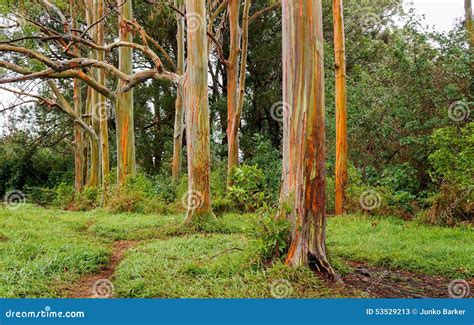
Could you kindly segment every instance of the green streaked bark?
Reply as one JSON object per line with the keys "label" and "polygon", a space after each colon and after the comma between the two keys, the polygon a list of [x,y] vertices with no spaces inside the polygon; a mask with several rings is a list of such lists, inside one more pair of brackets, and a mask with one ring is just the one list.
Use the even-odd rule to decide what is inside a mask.
{"label": "green streaked bark", "polygon": [[[178,82],[177,89],[177,96],[175,106],[175,122],[174,127],[173,150],[172,173],[172,179],[174,183],[178,182],[181,171],[181,163],[183,136],[183,122],[184,112],[183,91],[182,84]],[[185,29],[184,30],[185,24],[184,19],[180,14],[176,14],[177,24],[178,28],[177,35],[177,74],[182,75],[184,71],[185,57],[185,39],[184,35]],[[181,11],[183,11],[183,6],[178,6]],[[175,2],[176,6],[177,2]]]}
{"label": "green streaked bark", "polygon": [[187,30],[187,53],[188,57],[187,66],[187,74],[184,86],[186,94],[186,132],[187,137],[189,190],[188,195],[194,198],[193,204],[188,204],[186,223],[196,223],[214,216],[211,207],[210,182],[210,127],[208,103],[208,46],[206,30],[206,13],[205,0],[186,0],[186,6],[188,25],[194,27]]}
{"label": "green streaked bark", "polygon": [[[136,171],[135,160],[135,146],[134,123],[133,89],[124,93],[120,93],[117,97],[115,108],[116,110],[116,124],[117,156],[118,182],[122,184],[128,175],[135,175]],[[132,0],[118,0],[119,12],[119,37],[121,41],[132,42],[133,36],[131,28],[124,19],[131,21],[133,19],[132,8]],[[128,47],[120,47],[119,52],[119,70],[126,74],[133,74],[133,69],[132,61],[133,59],[133,50]],[[124,87],[124,81],[119,80],[119,88]]]}
{"label": "green streaked bark", "polygon": [[285,140],[284,161],[288,162],[283,171],[284,189],[282,193],[282,203],[289,204],[292,209],[287,215],[292,225],[291,242],[286,262],[292,266],[310,265],[327,274],[334,279],[339,279],[326,258],[325,235],[325,224],[326,220],[325,201],[326,174],[325,163],[325,113],[323,36],[322,27],[322,9],[321,0],[307,1],[289,0],[283,2],[283,39],[284,99],[290,111],[285,114],[284,134]]}

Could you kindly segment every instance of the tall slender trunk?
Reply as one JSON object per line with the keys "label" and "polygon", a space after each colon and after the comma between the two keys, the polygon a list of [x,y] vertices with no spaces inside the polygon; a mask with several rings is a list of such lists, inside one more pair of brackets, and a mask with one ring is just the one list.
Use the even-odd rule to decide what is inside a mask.
{"label": "tall slender trunk", "polygon": [[[132,175],[136,174],[135,159],[134,115],[133,98],[133,89],[118,95],[115,108],[116,114],[117,155],[118,182],[122,183],[128,175]],[[133,19],[132,10],[132,0],[118,0],[119,12],[119,37],[121,41],[132,42],[133,37],[131,28],[124,19],[131,21]],[[133,74],[133,64],[132,66],[133,53],[132,49],[128,47],[121,47],[119,50],[119,70],[126,74]],[[119,81],[119,87],[125,86],[123,81]]]}
{"label": "tall slender trunk", "polygon": [[227,63],[227,102],[228,112],[227,122],[228,158],[228,186],[232,186],[231,178],[231,174],[234,168],[238,166],[239,148],[239,130],[244,102],[244,98],[248,45],[249,8],[250,10],[251,0],[245,0],[242,27],[242,35],[239,24],[240,0],[229,0],[228,7],[230,31],[230,54]]}
{"label": "tall slender trunk", "polygon": [[345,191],[347,184],[347,158],[348,154],[347,133],[347,117],[346,72],[345,37],[344,33],[343,6],[342,0],[333,0],[334,39],[335,55],[335,87],[336,125],[336,154],[335,177],[335,214],[340,215],[344,213]]}
{"label": "tall slender trunk", "polygon": [[334,279],[339,279],[326,257],[325,236],[325,225],[326,221],[325,200],[326,174],[325,165],[324,66],[321,0],[307,1],[289,0],[283,2],[283,28],[284,100],[289,111],[285,113],[284,136],[289,138],[285,141],[285,157],[289,162],[283,172],[286,193],[282,193],[282,198],[290,205],[291,209],[287,216],[292,224],[291,241],[286,263],[295,266],[310,265]]}
{"label": "tall slender trunk", "polygon": [[[82,192],[85,183],[84,170],[85,161],[84,148],[84,133],[81,127],[77,123],[74,126],[74,150],[75,172],[75,189],[76,193]],[[82,102],[81,83],[78,79],[74,79],[73,94],[74,112],[80,117],[82,117]],[[73,0],[70,0],[71,20],[72,18],[71,24],[72,32],[74,36],[78,36],[78,32],[74,31],[77,26],[77,21],[74,13],[77,9],[77,5],[75,5]],[[76,55],[79,55],[79,48],[76,46],[74,46],[73,50]]]}
{"label": "tall slender trunk", "polygon": [[[91,187],[97,187],[100,183],[101,170],[100,163],[101,159],[100,154],[100,145],[101,141],[100,136],[100,121],[98,120],[96,111],[98,106],[99,94],[93,89],[89,87],[87,94],[87,103],[88,111],[91,117],[91,123],[92,127],[99,138],[98,143],[91,141],[90,154],[91,160],[89,181],[88,185]],[[94,25],[94,4],[95,0],[88,0],[86,10],[86,19],[88,27]],[[89,31],[91,39],[95,39],[95,34],[96,26]],[[97,60],[97,51],[93,49],[90,53],[90,57]],[[97,69],[93,69],[93,75],[97,80]]]}
{"label": "tall slender trunk", "polygon": [[231,177],[232,170],[238,165],[238,140],[236,136],[234,136],[234,127],[236,116],[238,101],[239,60],[241,38],[239,22],[240,8],[240,0],[228,0],[228,11],[230,34],[230,40],[229,57],[227,61],[227,130],[228,156],[228,179],[227,177],[228,186],[232,186]]}
{"label": "tall slender trunk", "polygon": [[[172,179],[175,184],[179,181],[179,177],[181,172],[181,163],[183,136],[183,122],[184,112],[183,91],[182,84],[178,82],[177,89],[177,94],[175,106],[175,120],[174,129],[173,150],[172,173]],[[185,26],[184,19],[180,14],[176,15],[178,29],[177,34],[177,74],[182,75],[184,71],[185,57],[184,51],[185,47],[184,26]],[[183,11],[183,6],[179,6],[179,10]]]}
{"label": "tall slender trunk", "polygon": [[187,74],[184,86],[186,94],[185,98],[186,104],[186,132],[188,155],[188,209],[185,223],[195,224],[214,216],[211,207],[210,184],[210,127],[208,103],[208,47],[206,29],[206,0],[186,0],[187,23],[188,27],[187,32]]}
{"label": "tall slender trunk", "polygon": [[[87,184],[85,184],[89,187],[95,188],[99,185],[100,175],[100,156],[99,152],[100,144],[100,139],[94,140],[90,139],[90,143],[88,148],[89,154],[89,168]],[[94,125],[92,115],[93,105],[95,102],[95,93],[92,88],[88,87],[87,91],[86,110],[90,118],[90,123],[94,131],[98,136],[97,129]]]}
{"label": "tall slender trunk", "polygon": [[[108,123],[106,100],[105,96],[97,93],[97,117],[99,121],[100,137],[101,142],[100,144],[102,176],[102,181],[105,191],[107,188],[107,181],[110,170],[109,155]],[[105,7],[104,0],[94,0],[96,16],[95,14],[95,22],[99,21],[105,14]],[[100,45],[105,45],[104,34],[104,23],[99,23],[96,27],[96,43]],[[104,69],[99,69],[97,73],[97,80],[99,84],[105,87],[106,85],[106,77]],[[105,61],[105,55],[104,51],[97,51],[97,61]],[[104,197],[105,201],[106,197]]]}

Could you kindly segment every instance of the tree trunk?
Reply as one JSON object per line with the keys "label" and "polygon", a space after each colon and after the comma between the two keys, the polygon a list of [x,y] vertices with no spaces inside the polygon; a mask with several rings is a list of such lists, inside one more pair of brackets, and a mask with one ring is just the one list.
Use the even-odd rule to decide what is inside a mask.
{"label": "tree trunk", "polygon": [[466,29],[468,33],[470,49],[472,50],[474,47],[474,26],[473,17],[472,4],[472,0],[465,0],[465,19]]}
{"label": "tree trunk", "polygon": [[288,0],[283,2],[283,36],[284,102],[285,138],[284,160],[288,161],[283,172],[284,186],[282,197],[291,209],[286,215],[292,224],[291,241],[286,263],[294,266],[309,265],[328,275],[333,279],[339,279],[326,257],[325,236],[325,225],[326,221],[325,200],[326,175],[325,164],[324,68],[321,0],[309,1]]}
{"label": "tree trunk", "polygon": [[[239,23],[240,0],[230,0],[228,5],[230,32],[230,55],[227,61],[227,107],[228,105],[227,116],[228,162],[228,186],[232,186],[231,178],[231,174],[234,168],[238,166],[239,148],[239,130],[244,102],[244,97],[246,74],[248,43],[249,12],[251,1],[246,0],[244,5],[242,38]],[[239,54],[241,57],[239,61]]]}
{"label": "tree trunk", "polygon": [[230,42],[229,57],[227,61],[227,125],[228,161],[228,176],[227,180],[228,186],[232,186],[231,177],[232,170],[238,165],[238,139],[235,135],[234,128],[238,102],[238,89],[240,45],[241,41],[239,21],[240,4],[240,0],[228,0],[228,10],[230,34]]}
{"label": "tree trunk", "polygon": [[[89,187],[95,188],[99,185],[100,171],[100,156],[99,152],[100,144],[99,146],[100,139],[94,141],[91,139],[89,147],[89,154],[90,158],[88,180],[86,185]],[[88,87],[87,91],[87,95],[86,108],[88,115],[92,116],[93,112],[93,103],[95,103],[95,92],[92,88]],[[97,135],[97,129],[98,128],[94,127],[93,118],[91,117],[90,119],[93,130]]]}
{"label": "tree trunk", "polygon": [[195,224],[214,217],[211,207],[210,186],[210,126],[208,104],[208,47],[206,31],[206,13],[205,0],[186,0],[187,34],[187,74],[184,86],[186,106],[186,132],[188,155],[188,173],[189,181],[186,201],[188,210],[185,223]]}
{"label": "tree trunk", "polygon": [[[181,172],[181,163],[183,136],[183,122],[184,112],[183,91],[182,84],[178,82],[177,89],[177,96],[175,106],[175,114],[173,155],[172,168],[172,179],[175,184],[179,181],[179,177]],[[185,47],[184,28],[184,18],[179,14],[176,15],[178,29],[177,36],[177,74],[182,75],[184,71],[185,57],[184,51]],[[183,5],[178,8],[183,12]]]}
{"label": "tree trunk", "polygon": [[[120,93],[117,97],[116,106],[116,124],[117,146],[117,154],[118,182],[122,184],[128,175],[135,175],[136,171],[135,164],[134,112],[133,101],[133,89],[124,93]],[[132,14],[132,0],[118,0],[119,12],[119,37],[121,41],[132,42],[133,37],[131,28],[124,19],[131,21],[133,19]],[[131,48],[127,47],[120,47],[119,52],[119,70],[128,75],[133,74],[133,67],[132,63],[133,57],[133,52]],[[119,88],[124,87],[124,80],[119,80]]]}
{"label": "tree trunk", "polygon": [[[84,172],[85,159],[84,142],[84,133],[81,127],[77,124],[74,125],[74,150],[75,172],[75,193],[81,193],[83,189],[85,183]],[[78,117],[82,117],[82,102],[81,83],[78,79],[74,79],[73,94],[74,111]],[[73,12],[78,9],[72,0],[70,0],[71,18],[71,28],[76,30],[77,24],[76,18]],[[79,48],[76,46],[74,46],[73,50],[76,55],[79,55]],[[73,31],[73,36],[78,36],[78,31]]]}
{"label": "tree trunk", "polygon": [[346,87],[346,68],[345,45],[343,14],[343,5],[342,0],[333,0],[334,37],[335,57],[335,76],[336,85],[335,83],[336,129],[336,154],[335,177],[335,215],[340,215],[344,213],[345,191],[347,184],[347,158],[348,154],[347,135],[347,110]]}
{"label": "tree trunk", "polygon": [[[102,175],[102,182],[106,194],[107,192],[107,181],[110,170],[109,155],[108,123],[106,100],[105,96],[97,93],[97,117],[99,121],[100,137],[101,143],[100,143]],[[105,7],[104,0],[94,0],[95,8],[95,23],[105,15]],[[104,23],[100,23],[96,25],[96,43],[100,45],[105,45],[104,34]],[[98,69],[97,80],[99,84],[105,87],[106,85],[106,77],[104,69]],[[105,61],[105,55],[104,51],[97,51],[97,61]],[[106,200],[106,196],[104,196],[104,200]]]}

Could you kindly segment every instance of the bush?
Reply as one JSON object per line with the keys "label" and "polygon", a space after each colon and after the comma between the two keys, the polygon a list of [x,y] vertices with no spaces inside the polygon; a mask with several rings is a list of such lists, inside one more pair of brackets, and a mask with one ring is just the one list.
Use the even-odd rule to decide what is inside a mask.
{"label": "bush", "polygon": [[89,187],[85,187],[81,193],[75,193],[77,194],[75,198],[73,208],[74,210],[85,211],[94,209],[100,206],[101,196],[102,192],[100,189],[96,188]]}
{"label": "bush", "polygon": [[55,199],[57,194],[54,189],[42,187],[29,186],[25,186],[24,191],[29,199],[32,201],[31,203],[46,207],[49,207]]}
{"label": "bush", "polygon": [[447,225],[452,226],[462,222],[468,222],[472,223],[474,220],[474,195],[473,191],[474,187],[474,163],[474,123],[472,122],[462,128],[454,127],[448,127],[436,130],[431,137],[431,142],[433,151],[429,156],[429,160],[432,166],[431,172],[431,176],[435,184],[439,184],[439,190],[433,193],[427,200],[431,207],[427,212],[421,215],[420,219],[431,224]]}
{"label": "bush", "polygon": [[229,187],[228,192],[229,197],[236,205],[241,210],[249,212],[255,212],[256,210],[265,206],[267,201],[267,197],[264,189],[265,185],[263,171],[256,166],[257,165],[251,166],[243,165],[234,169],[231,175],[233,186]]}
{"label": "bush", "polygon": [[165,202],[158,196],[154,195],[155,191],[152,181],[143,174],[137,174],[139,175],[127,177],[123,184],[120,186],[114,186],[111,192],[110,198],[106,208],[113,213],[133,212],[138,213],[152,213],[165,214],[170,212]]}
{"label": "bush", "polygon": [[252,230],[251,236],[254,240],[253,247],[259,257],[261,263],[266,264],[275,259],[282,259],[286,254],[290,239],[290,222],[285,219],[275,219],[276,212],[272,210],[262,210],[256,223]]}
{"label": "bush", "polygon": [[56,187],[55,192],[55,198],[53,202],[53,205],[61,209],[69,209],[74,204],[74,200],[75,192],[74,186],[68,185],[64,183],[61,183],[60,185]]}

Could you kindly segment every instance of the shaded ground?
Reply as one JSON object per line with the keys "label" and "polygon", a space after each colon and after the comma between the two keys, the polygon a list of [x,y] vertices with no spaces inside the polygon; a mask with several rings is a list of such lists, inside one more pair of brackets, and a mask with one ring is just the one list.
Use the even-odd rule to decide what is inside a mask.
{"label": "shaded ground", "polygon": [[[425,275],[406,271],[389,269],[374,266],[367,263],[359,262],[348,262],[349,265],[354,268],[354,272],[343,277],[344,282],[349,286],[365,292],[369,297],[384,298],[449,298],[448,287],[451,280],[438,276]],[[474,288],[474,282],[471,278],[469,282],[471,288]],[[471,291],[470,297],[473,296]]]}
{"label": "shaded ground", "polygon": [[114,243],[109,263],[97,273],[88,275],[82,278],[70,288],[68,288],[66,296],[70,298],[106,298],[113,295],[113,287],[109,290],[107,286],[116,269],[122,260],[126,251],[136,246],[138,242],[123,240]]}

